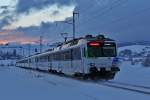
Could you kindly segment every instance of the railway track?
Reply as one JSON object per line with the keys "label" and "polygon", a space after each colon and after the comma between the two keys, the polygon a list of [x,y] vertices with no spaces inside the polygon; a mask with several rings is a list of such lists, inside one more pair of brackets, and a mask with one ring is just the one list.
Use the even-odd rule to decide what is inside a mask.
{"label": "railway track", "polygon": [[149,95],[150,97],[150,87],[147,86],[137,85],[126,83],[111,81],[108,81],[104,82],[99,82],[96,84],[109,87],[118,89],[123,90],[134,92],[142,94]]}
{"label": "railway track", "polygon": [[133,84],[126,83],[113,81],[108,81],[109,83],[118,84],[130,86],[140,88],[146,89],[150,90],[150,86],[137,85]]}

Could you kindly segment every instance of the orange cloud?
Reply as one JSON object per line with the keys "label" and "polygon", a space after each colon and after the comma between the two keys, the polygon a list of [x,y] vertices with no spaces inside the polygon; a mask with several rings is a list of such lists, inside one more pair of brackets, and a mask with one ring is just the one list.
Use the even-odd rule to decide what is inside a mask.
{"label": "orange cloud", "polygon": [[3,45],[8,43],[8,41],[4,40],[0,40],[0,45]]}
{"label": "orange cloud", "polygon": [[11,32],[7,30],[3,31],[0,31],[0,36],[3,35],[7,35]]}
{"label": "orange cloud", "polygon": [[9,43],[14,42],[22,44],[27,44],[31,43],[32,44],[36,44],[36,40],[37,41],[39,40],[36,38],[25,37],[19,38],[21,37],[18,38],[13,36],[9,36],[11,37],[8,37],[4,39],[0,39],[0,44],[5,44]]}
{"label": "orange cloud", "polygon": [[[1,34],[0,32],[1,35],[0,40],[0,44],[5,44],[9,43],[14,42],[22,44],[30,44],[28,43],[32,44],[36,44],[39,43],[39,37],[29,37],[25,35],[23,34],[25,33],[12,33],[14,34],[10,33],[12,34],[8,33],[3,33]],[[44,42],[48,41],[46,40],[46,39],[42,41]]]}

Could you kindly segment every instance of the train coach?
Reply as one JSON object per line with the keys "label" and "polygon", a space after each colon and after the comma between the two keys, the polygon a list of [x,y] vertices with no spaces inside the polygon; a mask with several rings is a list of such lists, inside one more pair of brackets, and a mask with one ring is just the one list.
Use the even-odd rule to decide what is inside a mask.
{"label": "train coach", "polygon": [[21,59],[16,62],[16,66],[20,67],[36,69],[45,70],[50,72],[61,73],[68,75],[79,77],[90,78],[95,78],[109,79],[113,79],[115,75],[119,70],[119,66],[118,68],[116,61],[117,51],[116,43],[114,40],[107,38],[106,38],[102,35],[95,36],[89,35],[86,36],[81,38],[74,39],[63,43],[63,44],[56,47],[51,50],[45,52]]}

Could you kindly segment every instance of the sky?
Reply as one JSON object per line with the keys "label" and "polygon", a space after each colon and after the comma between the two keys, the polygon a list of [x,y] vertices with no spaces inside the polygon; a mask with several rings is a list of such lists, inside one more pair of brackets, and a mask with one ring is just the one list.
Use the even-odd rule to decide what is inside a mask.
{"label": "sky", "polygon": [[150,6],[149,8],[150,0],[28,0],[30,1],[24,0],[0,0],[0,44],[4,44],[9,42],[26,43],[38,43],[40,36],[42,36],[44,43],[48,43],[61,41],[63,39],[60,34],[61,33],[67,32],[71,38],[72,34],[72,25],[64,22],[71,23],[72,19],[72,15],[73,11],[77,12],[80,14],[75,16],[76,22],[76,37],[84,36],[87,34],[92,34],[94,35],[103,34],[114,39],[119,42],[138,41],[149,40],[150,32],[150,22],[149,18],[150,14]]}

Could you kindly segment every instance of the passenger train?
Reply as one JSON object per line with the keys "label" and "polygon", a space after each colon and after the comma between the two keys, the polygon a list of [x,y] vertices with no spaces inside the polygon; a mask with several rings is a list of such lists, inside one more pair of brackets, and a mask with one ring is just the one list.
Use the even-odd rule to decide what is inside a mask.
{"label": "passenger train", "polygon": [[94,36],[90,35],[87,35],[87,36],[80,38],[75,39],[65,42],[53,49],[45,52],[27,57],[17,61],[16,64],[16,66],[26,68],[38,69],[56,73],[60,73],[71,76],[87,78],[95,78],[109,79],[113,79],[116,73],[120,70],[115,60],[117,56],[117,48],[116,43],[114,40],[107,38],[103,35]]}

